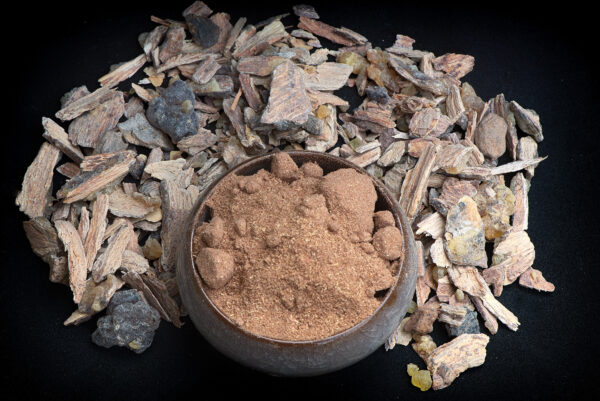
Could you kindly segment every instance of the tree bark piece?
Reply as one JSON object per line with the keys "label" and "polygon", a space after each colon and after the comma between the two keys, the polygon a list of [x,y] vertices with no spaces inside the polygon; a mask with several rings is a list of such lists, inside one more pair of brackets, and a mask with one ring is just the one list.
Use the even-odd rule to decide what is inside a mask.
{"label": "tree bark piece", "polygon": [[435,162],[439,148],[433,144],[429,144],[419,159],[413,170],[407,176],[403,185],[403,190],[399,202],[400,205],[405,212],[409,220],[414,219],[420,209],[422,203],[423,193]]}
{"label": "tree bark piece", "polygon": [[469,368],[480,366],[485,362],[486,352],[486,347],[489,341],[489,336],[482,334],[462,334],[453,340],[436,348],[427,359],[427,369],[432,373],[433,387],[434,390],[442,389],[447,387],[463,372]]}
{"label": "tree bark piece", "polygon": [[53,171],[60,158],[61,153],[59,149],[51,144],[47,143],[43,143],[36,157],[32,163],[28,168],[23,179],[22,188],[16,198],[16,205],[19,206],[19,210],[25,213],[28,217],[32,218],[50,215],[50,201],[52,185]]}
{"label": "tree bark piece", "polygon": [[107,223],[107,215],[109,203],[109,197],[105,194],[99,194],[93,204],[92,209],[92,216],[87,236],[84,245],[87,261],[87,269],[90,271],[96,258],[96,255],[103,241]]}
{"label": "tree bark piece", "polygon": [[52,120],[50,118],[42,117],[42,124],[45,130],[42,136],[55,146],[72,160],[78,164],[83,160],[84,156],[78,146],[73,145],[64,129]]}
{"label": "tree bark piece", "polygon": [[128,226],[123,226],[112,236],[109,239],[108,247],[104,253],[100,255],[93,265],[92,270],[92,276],[95,282],[98,283],[105,279],[107,275],[115,272],[121,266],[122,256],[130,241],[130,232]]}
{"label": "tree bark piece", "polygon": [[115,86],[121,82],[133,76],[136,72],[140,70],[142,66],[146,63],[147,57],[144,53],[135,58],[122,64],[107,74],[98,79],[98,81],[102,87],[108,87],[110,88]]}
{"label": "tree bark piece", "polygon": [[80,237],[75,227],[70,222],[63,220],[57,220],[55,224],[58,236],[61,240],[67,252],[68,258],[69,280],[70,286],[73,293],[73,301],[78,304],[81,300],[85,288],[85,284],[87,276],[87,261],[83,245]]}

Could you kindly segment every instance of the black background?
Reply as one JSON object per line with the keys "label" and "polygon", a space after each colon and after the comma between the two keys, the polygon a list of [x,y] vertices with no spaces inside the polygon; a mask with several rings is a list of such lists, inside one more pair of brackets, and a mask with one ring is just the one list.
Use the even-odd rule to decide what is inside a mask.
{"label": "black background", "polygon": [[[108,71],[109,65],[131,59],[140,53],[136,35],[154,27],[149,15],[178,19],[189,2],[107,1],[75,5],[53,2],[38,6],[23,2],[13,12],[3,14],[3,51],[2,168],[2,224],[0,295],[0,345],[3,369],[0,391],[11,398],[78,399],[150,399],[193,398],[362,399],[569,399],[597,386],[597,333],[594,328],[598,312],[598,228],[596,191],[598,167],[598,71],[591,58],[597,53],[597,24],[591,11],[574,3],[525,9],[523,4],[466,5],[455,3],[443,6],[376,2],[315,4],[322,20],[335,26],[347,26],[367,36],[375,46],[390,47],[397,32],[416,38],[415,48],[433,51],[436,55],[454,52],[475,55],[475,70],[466,77],[484,100],[501,93],[540,114],[546,140],[539,147],[540,155],[550,155],[536,171],[530,195],[529,234],[537,249],[535,265],[557,288],[553,294],[542,294],[514,285],[505,288],[500,300],[521,319],[522,326],[516,334],[502,327],[490,341],[484,366],[464,372],[448,389],[422,394],[411,386],[405,368],[410,361],[424,366],[412,349],[400,347],[386,353],[382,348],[358,364],[330,375],[303,379],[274,378],[241,367],[217,353],[200,337],[189,320],[182,330],[162,321],[151,348],[141,356],[118,348],[106,350],[90,343],[95,321],[67,329],[61,324],[74,308],[68,288],[47,281],[47,266],[31,252],[20,223],[25,219],[13,204],[23,175],[42,143],[41,116],[52,116],[59,107],[59,98],[70,88],[84,84],[96,89],[96,79]],[[291,10],[292,1],[271,4],[248,1],[241,4],[220,1],[207,3],[216,11],[230,12],[233,22],[245,15],[250,24]],[[297,23],[294,17],[286,18],[286,26]]]}

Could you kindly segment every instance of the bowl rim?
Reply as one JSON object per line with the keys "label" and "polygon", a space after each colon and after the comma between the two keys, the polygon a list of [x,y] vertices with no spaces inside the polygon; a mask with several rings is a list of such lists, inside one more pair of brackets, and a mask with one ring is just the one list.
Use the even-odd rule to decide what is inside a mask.
{"label": "bowl rim", "polygon": [[215,305],[209,295],[205,292],[202,280],[197,270],[193,256],[193,242],[194,234],[200,218],[200,212],[203,206],[218,184],[226,177],[243,169],[249,164],[270,159],[278,152],[285,152],[291,156],[301,154],[309,154],[322,159],[328,159],[343,166],[339,168],[352,168],[368,176],[374,185],[379,197],[381,193],[392,206],[392,213],[397,224],[400,223],[402,231],[412,230],[406,216],[397,202],[386,187],[369,174],[365,169],[343,158],[326,153],[302,150],[279,151],[275,150],[266,154],[259,155],[248,159],[235,166],[210,184],[198,200],[191,212],[190,217],[191,228],[187,231],[186,244],[188,245],[185,256],[190,263],[185,268],[191,267],[191,272],[194,279],[193,285],[218,317],[226,323],[233,329],[245,336],[258,341],[284,346],[312,346],[330,343],[339,339],[350,335],[364,326],[371,320],[387,305],[402,279],[403,283],[408,279],[407,268],[407,241],[409,241],[405,232],[403,232],[403,253],[400,267],[395,276],[394,282],[377,308],[368,316],[356,324],[342,331],[327,337],[308,340],[287,340],[264,336],[245,330],[233,321]]}

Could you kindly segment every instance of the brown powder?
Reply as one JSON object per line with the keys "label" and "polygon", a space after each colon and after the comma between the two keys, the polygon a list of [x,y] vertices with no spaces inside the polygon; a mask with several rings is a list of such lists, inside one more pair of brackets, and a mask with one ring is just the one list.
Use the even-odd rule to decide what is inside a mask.
{"label": "brown powder", "polygon": [[[341,169],[323,176],[322,168],[312,162],[299,168],[285,152],[274,156],[271,173],[263,170],[251,176],[228,176],[219,184],[207,202],[212,211],[212,220],[197,229],[193,244],[194,256],[207,293],[216,306],[233,321],[247,331],[267,337],[285,340],[307,340],[327,337],[356,325],[367,317],[379,306],[381,297],[375,297],[392,285],[398,264],[391,261],[401,247],[401,233],[396,227],[385,226],[387,233],[376,232],[377,246],[372,243],[374,223],[373,218],[377,196],[370,178],[351,169]],[[230,259],[235,262],[232,270]]]}

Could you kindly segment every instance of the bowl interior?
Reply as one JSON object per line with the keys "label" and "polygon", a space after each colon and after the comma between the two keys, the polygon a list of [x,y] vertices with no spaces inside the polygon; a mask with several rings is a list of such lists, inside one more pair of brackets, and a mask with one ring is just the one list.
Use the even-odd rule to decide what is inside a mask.
{"label": "bowl interior", "polygon": [[[406,250],[406,243],[407,239],[406,230],[410,230],[397,203],[386,188],[379,182],[372,177],[363,169],[341,158],[323,153],[307,151],[289,151],[288,153],[299,166],[307,162],[316,162],[323,170],[324,174],[343,168],[352,168],[369,176],[372,180],[378,196],[375,207],[376,211],[388,210],[393,214],[396,224],[401,230],[403,234],[403,248]],[[411,280],[406,280],[406,252],[404,253],[400,260],[400,265],[393,284],[387,292],[377,309],[361,322],[343,331],[325,338],[309,340],[284,340],[261,336],[245,330],[236,324],[214,304],[204,289],[204,285],[193,261],[193,255],[187,255],[192,259],[193,275],[200,293],[219,316],[233,328],[242,332],[247,336],[283,345],[304,344],[314,344],[330,342],[341,336],[345,336],[358,329],[372,318],[394,295],[396,287]],[[200,200],[192,220],[193,227],[190,231],[190,237],[186,239],[192,244],[195,229],[205,222],[210,222],[212,210],[206,205],[206,201],[210,196],[215,188],[225,176],[232,174],[247,176],[251,175],[262,169],[270,170],[272,153],[250,159],[237,166],[212,184]]]}

